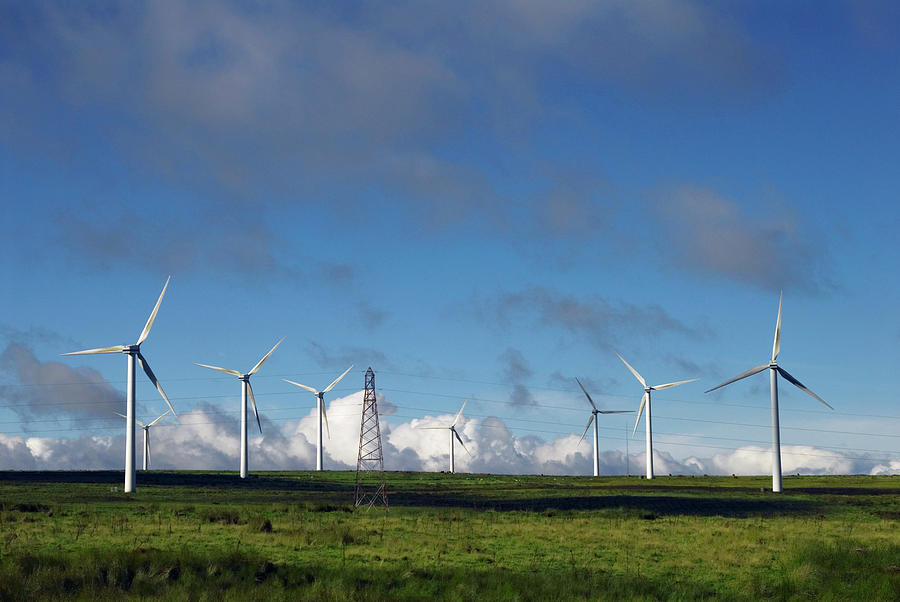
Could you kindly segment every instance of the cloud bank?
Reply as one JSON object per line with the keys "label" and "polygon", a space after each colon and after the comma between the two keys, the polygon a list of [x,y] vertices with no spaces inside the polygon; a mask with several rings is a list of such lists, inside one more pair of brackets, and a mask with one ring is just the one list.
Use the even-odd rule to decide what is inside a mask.
{"label": "cloud bank", "polygon": [[[497,416],[478,419],[463,416],[456,427],[471,454],[456,446],[457,471],[478,473],[582,475],[591,473],[591,444],[574,433],[546,441],[532,435],[520,436]],[[226,414],[209,404],[181,413],[178,425],[169,417],[152,430],[152,468],[175,470],[237,470],[239,463],[239,422],[235,414]],[[33,437],[0,433],[0,470],[61,470],[116,469],[123,466],[124,436],[120,434],[71,438]],[[427,416],[400,423],[386,420],[395,406],[379,394],[385,470],[436,471],[449,470],[449,432],[416,428],[451,424],[454,414]],[[316,415],[311,401],[309,413],[298,420],[276,423],[262,416],[263,435],[250,431],[250,470],[309,470],[315,467]],[[770,470],[769,448],[746,446],[706,458],[694,457],[679,459],[664,451],[654,452],[656,473],[694,475],[711,474],[766,475]],[[900,474],[900,460],[854,457],[809,446],[783,446],[782,459],[785,474]],[[325,469],[355,469],[358,450],[360,413],[363,395],[362,391],[327,403],[331,437],[325,441]],[[601,451],[600,474],[625,474],[628,465],[631,474],[640,474],[644,463],[642,451],[626,457],[620,450]]]}

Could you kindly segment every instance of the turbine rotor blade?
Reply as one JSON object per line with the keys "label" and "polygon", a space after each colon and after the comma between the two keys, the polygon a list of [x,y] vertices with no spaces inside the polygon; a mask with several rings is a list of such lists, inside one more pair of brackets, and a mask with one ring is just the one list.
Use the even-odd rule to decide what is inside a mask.
{"label": "turbine rotor blade", "polygon": [[634,413],[634,411],[618,410],[598,410],[599,413],[604,414],[611,414],[630,413]]}
{"label": "turbine rotor blade", "polygon": [[460,436],[456,430],[455,429],[451,429],[456,438],[459,442],[460,444],[470,457],[472,456],[472,455],[467,448],[463,442]]}
{"label": "turbine rotor blade", "polygon": [[248,374],[250,375],[254,374],[271,355],[284,339],[286,337],[282,337],[264,357],[252,368]]}
{"label": "turbine rotor blade", "polygon": [[222,372],[233,375],[239,377],[243,375],[238,371],[220,367],[198,363],[194,362],[195,365]]}
{"label": "turbine rotor blade", "polygon": [[[127,416],[118,412],[112,412],[115,414],[127,420]],[[135,418],[135,422],[142,427],[146,426],[140,421],[136,419]]]}
{"label": "turbine rotor blade", "polygon": [[413,428],[427,430],[442,430],[452,428],[449,426],[417,426]]}
{"label": "turbine rotor blade", "polygon": [[318,395],[319,391],[311,387],[286,379],[282,379],[283,381],[293,385],[301,388]]}
{"label": "turbine rotor blade", "polygon": [[622,357],[622,356],[617,353],[616,354],[619,358],[626,366],[632,373],[636,378],[642,385],[645,389],[647,386],[646,382],[640,374],[626,361]]}
{"label": "turbine rotor blade", "polygon": [[327,387],[322,391],[323,393],[328,392],[350,371],[354,367],[352,365],[346,370]]}
{"label": "turbine rotor blade", "polygon": [[779,366],[776,369],[784,378],[829,408],[833,410],[834,408],[813,392],[802,384],[785,370]]}
{"label": "turbine rotor blade", "polygon": [[590,419],[588,421],[583,433],[576,446],[576,447],[585,439],[586,435],[586,434],[592,423],[595,418],[595,416],[592,412]]}
{"label": "turbine rotor blade", "polygon": [[322,413],[326,428],[326,433],[330,441],[330,430],[327,417],[327,413],[325,407],[325,403],[323,398],[319,398],[319,403],[321,403]]}
{"label": "turbine rotor blade", "polygon": [[633,431],[633,436],[635,435],[637,427],[639,423],[645,406],[649,395],[646,391],[642,396],[635,424]]}
{"label": "turbine rotor blade", "polygon": [[664,384],[651,387],[652,389],[657,390],[661,390],[677,386],[698,380],[699,379],[695,378],[681,381]]}
{"label": "turbine rotor blade", "polygon": [[739,375],[716,386],[710,389],[705,391],[705,393],[708,393],[732,383],[760,372],[768,368],[770,366],[768,365],[761,365],[753,368]]}
{"label": "turbine rotor blade", "polygon": [[466,405],[467,401],[466,399],[463,404],[456,416],[452,424],[451,423],[451,427],[455,427],[459,420]]}
{"label": "turbine rotor blade", "polygon": [[121,345],[107,347],[91,349],[81,351],[71,352],[60,354],[66,356],[74,355],[93,354],[120,353],[124,351],[128,347]]}
{"label": "turbine rotor blade", "polygon": [[247,387],[248,397],[252,405],[257,422],[260,434],[262,434],[260,420],[251,385],[248,378]]}
{"label": "turbine rotor blade", "polygon": [[136,345],[139,345],[146,339],[154,322],[168,285],[171,277],[168,277],[156,304],[147,321],[144,328],[141,333]]}
{"label": "turbine rotor blade", "polygon": [[170,410],[167,410],[167,411],[147,425],[147,427],[151,427],[155,425],[156,424],[170,412]]}
{"label": "turbine rotor blade", "polygon": [[177,412],[165,393],[161,385],[157,379],[143,355],[138,351],[137,357],[138,361],[148,377],[165,401],[174,415],[177,416]]}
{"label": "turbine rotor blade", "polygon": [[596,410],[597,408],[595,404],[590,396],[577,377],[575,379],[584,393],[587,398],[593,409]]}
{"label": "turbine rotor blade", "polygon": [[773,345],[772,360],[774,362],[779,354],[780,350],[780,335],[782,311],[782,307],[783,291],[780,295],[778,313]]}

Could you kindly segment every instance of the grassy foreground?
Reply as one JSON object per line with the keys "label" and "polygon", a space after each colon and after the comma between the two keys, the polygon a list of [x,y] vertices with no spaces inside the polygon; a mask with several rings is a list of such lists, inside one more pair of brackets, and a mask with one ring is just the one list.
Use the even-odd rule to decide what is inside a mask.
{"label": "grassy foreground", "polygon": [[232,473],[154,472],[139,474],[137,494],[121,494],[122,472],[0,472],[0,600],[149,598],[231,600],[544,599],[756,599],[900,600],[900,477],[785,477],[785,492],[777,496],[761,489],[770,486],[769,478],[665,477],[657,479],[387,473],[390,510],[353,511],[354,472],[259,473],[243,482]]}

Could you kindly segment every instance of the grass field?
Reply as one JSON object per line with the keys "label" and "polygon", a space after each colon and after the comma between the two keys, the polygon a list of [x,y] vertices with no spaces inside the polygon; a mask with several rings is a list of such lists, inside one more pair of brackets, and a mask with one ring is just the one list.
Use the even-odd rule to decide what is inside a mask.
{"label": "grass field", "polygon": [[769,493],[770,478],[666,477],[658,479],[387,473],[390,510],[353,511],[354,472],[259,473],[244,481],[232,473],[168,472],[139,473],[137,494],[121,494],[122,472],[0,472],[0,599],[118,599],[126,596],[205,600],[288,599],[342,600],[429,599],[747,599],[900,600],[900,477],[786,477],[782,495]]}

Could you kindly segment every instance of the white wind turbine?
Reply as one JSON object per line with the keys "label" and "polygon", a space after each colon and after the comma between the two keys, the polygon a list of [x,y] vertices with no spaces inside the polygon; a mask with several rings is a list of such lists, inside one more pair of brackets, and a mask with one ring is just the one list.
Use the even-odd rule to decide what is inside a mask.
{"label": "white wind turbine", "polygon": [[599,430],[597,416],[599,414],[608,414],[633,413],[633,411],[615,410],[599,410],[586,390],[576,377],[576,381],[584,393],[592,408],[591,418],[589,420],[578,444],[584,440],[587,432],[593,421],[594,429],[594,443],[593,447],[594,457],[593,466],[594,476],[599,476]]}
{"label": "white wind turbine", "polygon": [[129,493],[135,491],[135,464],[134,460],[135,444],[135,358],[139,362],[143,370],[154,385],[174,415],[178,416],[145,358],[141,353],[140,349],[141,345],[146,339],[154,322],[171,277],[169,276],[136,344],[130,345],[120,345],[61,354],[68,355],[121,353],[127,354],[126,415],[126,438],[124,492]]}
{"label": "white wind turbine", "polygon": [[[136,423],[141,426],[144,434],[144,442],[142,470],[147,471],[150,465],[150,434],[149,429],[160,421],[164,417],[169,414],[170,410],[168,410],[147,425],[136,419],[135,420]],[[127,418],[125,415],[115,412],[115,414],[123,418]]]}
{"label": "white wind turbine", "polygon": [[708,393],[732,383],[760,372],[768,368],[770,372],[770,392],[772,423],[772,435],[773,447],[772,452],[773,492],[782,492],[782,477],[781,462],[777,375],[779,374],[789,382],[805,392],[829,408],[833,410],[831,406],[777,364],[777,357],[780,351],[780,335],[783,292],[779,299],[779,305],[771,361],[767,364],[755,367],[705,392]]}
{"label": "white wind turbine", "polygon": [[450,472],[455,473],[455,445],[454,438],[459,441],[460,444],[470,457],[471,454],[464,444],[460,436],[455,427],[459,420],[467,402],[465,400],[462,406],[452,423],[448,426],[432,426],[416,427],[416,428],[433,430],[438,429],[442,430],[447,428],[450,432]]}
{"label": "white wind turbine", "polygon": [[633,431],[633,436],[635,432],[646,406],[646,479],[653,479],[653,459],[652,436],[651,413],[651,391],[656,390],[662,390],[698,380],[699,379],[691,379],[653,386],[648,386],[642,376],[617,353],[616,354],[619,358],[626,366],[636,378],[644,388],[644,394],[639,407],[638,414]]}
{"label": "white wind turbine", "polygon": [[318,419],[318,439],[316,465],[316,471],[323,471],[323,459],[324,455],[323,444],[323,435],[322,424],[324,419],[326,429],[328,429],[328,436],[330,440],[330,430],[328,427],[327,417],[324,400],[324,393],[330,392],[335,385],[353,368],[353,364],[346,370],[329,385],[321,391],[309,386],[285,379],[281,379],[286,382],[311,392],[317,397]]}
{"label": "white wind turbine", "polygon": [[241,449],[240,472],[241,478],[246,478],[248,474],[248,429],[247,422],[248,412],[247,403],[248,397],[254,411],[260,433],[261,433],[261,425],[256,404],[250,383],[250,377],[259,370],[262,365],[272,354],[284,339],[283,336],[273,347],[248,373],[242,374],[241,372],[225,368],[196,363],[196,365],[236,376],[242,382],[241,391]]}

